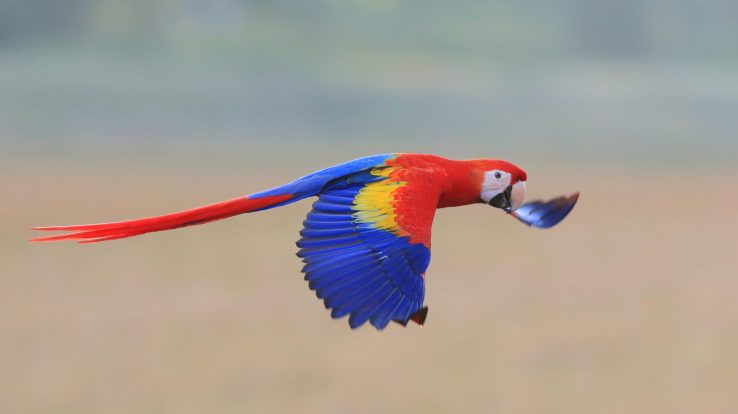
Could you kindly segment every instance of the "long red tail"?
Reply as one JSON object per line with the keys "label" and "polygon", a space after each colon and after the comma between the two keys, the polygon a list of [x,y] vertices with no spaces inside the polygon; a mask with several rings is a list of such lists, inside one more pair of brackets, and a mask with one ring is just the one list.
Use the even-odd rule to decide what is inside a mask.
{"label": "long red tail", "polygon": [[91,243],[126,238],[152,232],[167,230],[187,226],[202,224],[274,206],[294,198],[289,194],[251,198],[243,197],[211,205],[165,215],[129,221],[83,225],[40,227],[31,228],[32,230],[51,231],[65,231],[70,233],[51,236],[32,238],[32,242],[42,242],[66,240],[77,240],[81,243]]}

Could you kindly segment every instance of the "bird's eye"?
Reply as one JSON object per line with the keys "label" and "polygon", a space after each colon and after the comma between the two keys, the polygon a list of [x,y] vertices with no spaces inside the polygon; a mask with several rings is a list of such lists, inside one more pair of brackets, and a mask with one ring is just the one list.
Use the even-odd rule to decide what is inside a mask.
{"label": "bird's eye", "polygon": [[494,174],[494,175],[496,179],[500,179],[502,176],[502,174],[498,171],[497,170]]}

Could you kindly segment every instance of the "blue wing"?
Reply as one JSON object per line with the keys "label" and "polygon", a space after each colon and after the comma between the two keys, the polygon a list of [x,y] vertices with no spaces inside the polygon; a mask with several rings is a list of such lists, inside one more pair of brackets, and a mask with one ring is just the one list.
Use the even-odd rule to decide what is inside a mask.
{"label": "blue wing", "polygon": [[562,196],[545,202],[541,201],[535,201],[524,204],[513,213],[516,218],[529,226],[541,228],[549,228],[554,226],[564,219],[571,211],[577,202],[580,193],[576,193],[568,197]]}
{"label": "blue wing", "polygon": [[408,237],[401,237],[390,231],[378,229],[357,219],[354,199],[367,184],[386,178],[363,172],[337,181],[327,187],[313,205],[312,211],[307,215],[298,245],[300,249],[298,254],[305,264],[303,271],[310,287],[331,311],[332,318],[338,318],[348,315],[351,328],[357,328],[368,321],[380,331],[392,320],[404,324],[417,312],[421,311],[424,298],[424,274],[430,262],[430,251],[425,245],[411,243]]}

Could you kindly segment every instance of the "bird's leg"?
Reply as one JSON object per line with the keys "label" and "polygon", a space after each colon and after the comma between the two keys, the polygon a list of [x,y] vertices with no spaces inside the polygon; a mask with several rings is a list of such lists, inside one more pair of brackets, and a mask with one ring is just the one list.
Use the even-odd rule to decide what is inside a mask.
{"label": "bird's leg", "polygon": [[392,320],[395,322],[403,326],[407,326],[408,321],[412,321],[421,326],[423,326],[427,317],[428,312],[428,308],[429,307],[425,306],[420,309],[411,315],[410,315],[408,319],[404,321],[398,320]]}

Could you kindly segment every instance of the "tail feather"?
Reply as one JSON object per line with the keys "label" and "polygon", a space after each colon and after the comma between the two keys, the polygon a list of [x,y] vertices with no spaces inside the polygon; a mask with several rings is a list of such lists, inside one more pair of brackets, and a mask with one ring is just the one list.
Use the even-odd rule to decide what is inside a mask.
{"label": "tail feather", "polygon": [[383,165],[386,160],[394,156],[390,153],[358,159],[321,170],[305,176],[290,183],[262,192],[207,206],[160,216],[128,221],[83,225],[36,227],[31,230],[48,231],[64,231],[69,233],[30,239],[34,242],[45,242],[65,240],[77,240],[81,243],[91,243],[125,238],[148,233],[207,223],[241,214],[262,210],[287,204],[318,194],[326,184],[341,177]]}
{"label": "tail feather", "polygon": [[48,231],[66,231],[71,233],[33,238],[32,242],[45,242],[67,240],[77,240],[81,243],[91,243],[125,238],[148,233],[207,223],[241,214],[268,208],[287,201],[294,197],[290,194],[250,198],[243,197],[206,206],[165,215],[135,220],[117,222],[82,225],[35,227],[31,230]]}

